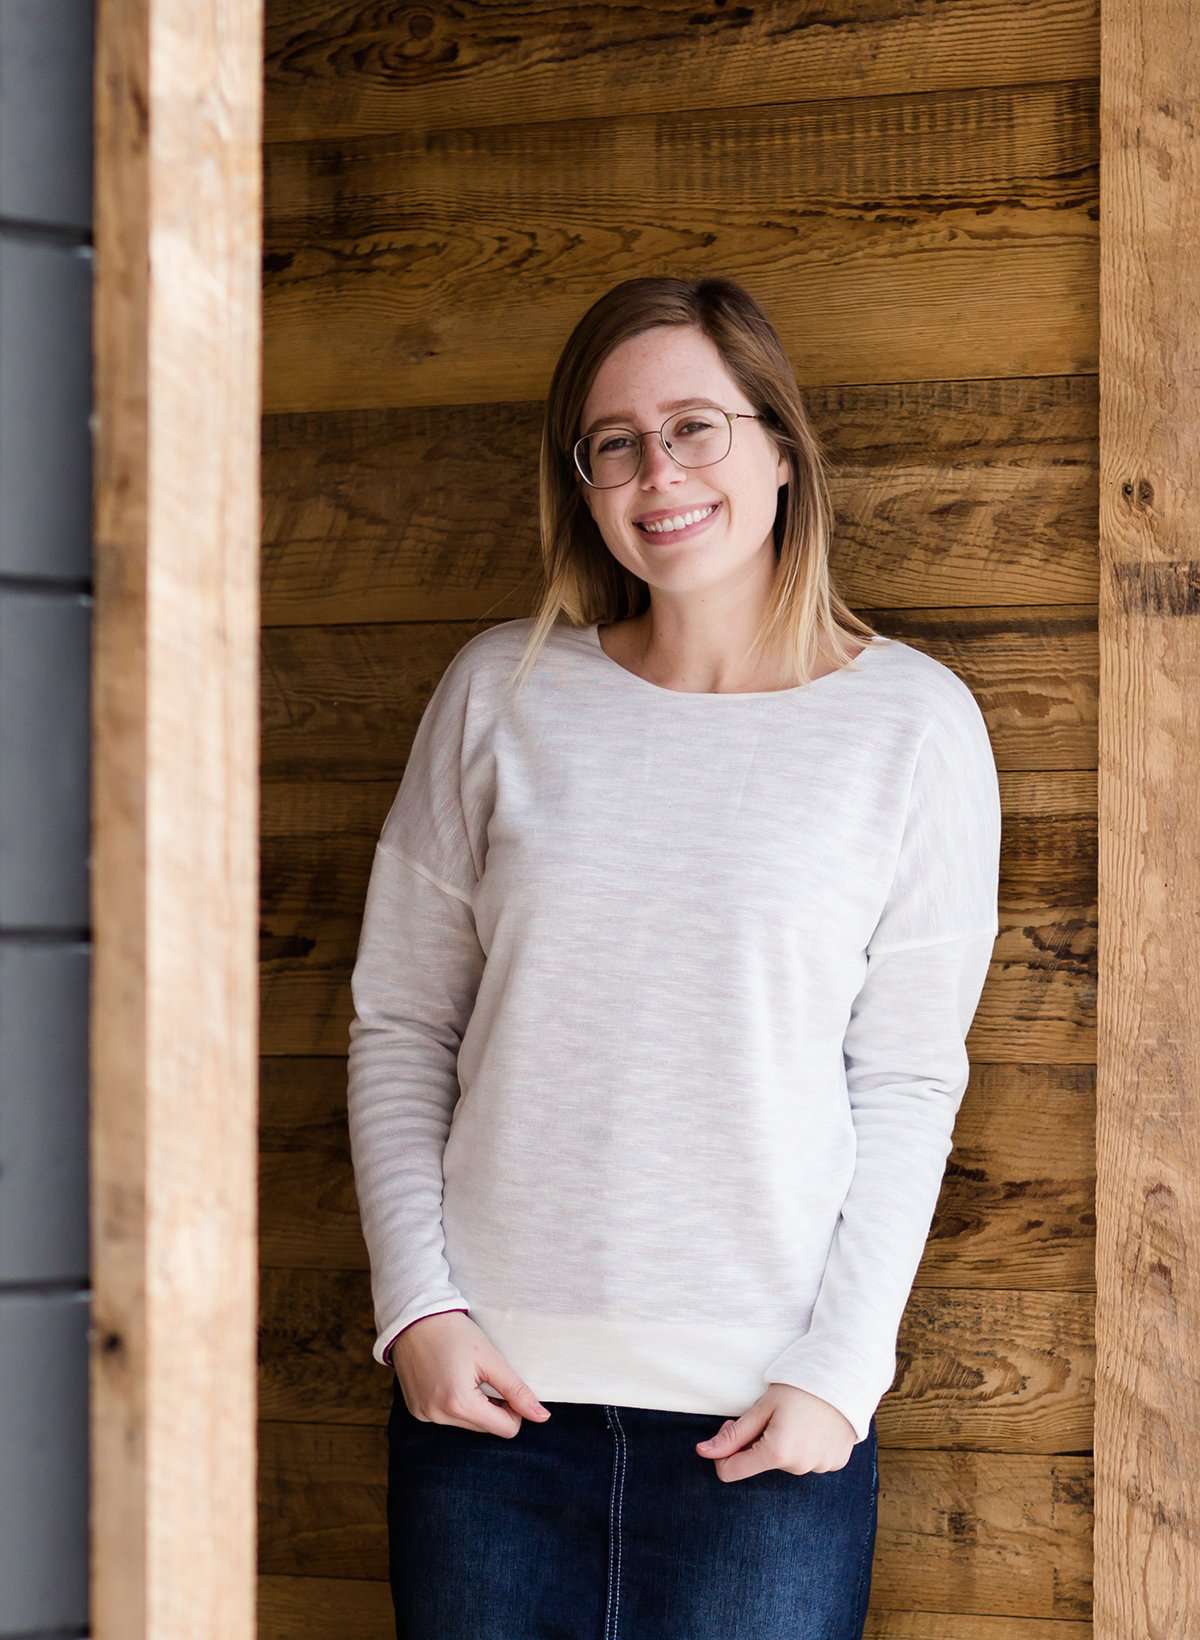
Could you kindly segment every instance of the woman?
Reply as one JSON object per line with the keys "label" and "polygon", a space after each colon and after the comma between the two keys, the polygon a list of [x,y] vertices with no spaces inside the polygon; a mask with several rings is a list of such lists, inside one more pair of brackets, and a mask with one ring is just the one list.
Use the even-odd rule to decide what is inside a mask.
{"label": "woman", "polygon": [[975,698],[951,669],[854,617],[829,582],[830,507],[819,452],[781,342],[757,303],[732,281],[641,278],[616,286],[583,315],[558,360],[545,409],[540,516],[547,585],[537,615],[481,631],[455,654],[429,700],[375,854],[352,985],[348,1110],[356,1186],[371,1266],[378,1360],[394,1366],[388,1504],[391,1586],[401,1640],[858,1640],[868,1604],[877,1499],[875,1408],[893,1380],[897,1331],[926,1239],[968,1070],[964,1045],[996,936],[1000,803],[989,738]]}

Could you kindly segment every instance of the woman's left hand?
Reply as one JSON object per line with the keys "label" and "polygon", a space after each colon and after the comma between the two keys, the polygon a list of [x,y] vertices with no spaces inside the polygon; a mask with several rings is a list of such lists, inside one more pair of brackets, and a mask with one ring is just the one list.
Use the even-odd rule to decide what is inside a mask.
{"label": "woman's left hand", "polygon": [[846,1417],[826,1400],[796,1386],[773,1383],[741,1416],[726,1420],[714,1436],[696,1444],[701,1456],[715,1459],[718,1479],[733,1482],[770,1469],[780,1469],[791,1474],[825,1473],[841,1469],[847,1463],[856,1440],[855,1430]]}

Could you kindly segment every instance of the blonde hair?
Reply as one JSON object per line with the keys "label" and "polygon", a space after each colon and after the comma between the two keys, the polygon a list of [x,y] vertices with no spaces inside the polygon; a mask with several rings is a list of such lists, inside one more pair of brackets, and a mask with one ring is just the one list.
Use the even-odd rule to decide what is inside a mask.
{"label": "blonde hair", "polygon": [[858,651],[846,638],[876,636],[875,630],[851,611],[832,583],[829,561],[833,514],[826,481],[826,461],[804,407],[795,375],[776,330],[754,298],[734,280],[716,277],[688,280],[661,275],[623,280],[599,298],[579,319],[557,358],[545,403],[539,462],[539,518],[544,586],[528,642],[512,681],[518,688],[532,667],[551,627],[561,616],[577,627],[641,614],[650,604],[649,585],[613,557],[583,499],[572,453],[587,395],[603,360],[618,344],[657,325],[696,326],[714,343],[730,375],[764,419],[763,427],[785,455],[789,469],[773,528],[778,566],[768,604],[751,651],[776,641],[802,681],[808,678],[823,646],[843,665]]}

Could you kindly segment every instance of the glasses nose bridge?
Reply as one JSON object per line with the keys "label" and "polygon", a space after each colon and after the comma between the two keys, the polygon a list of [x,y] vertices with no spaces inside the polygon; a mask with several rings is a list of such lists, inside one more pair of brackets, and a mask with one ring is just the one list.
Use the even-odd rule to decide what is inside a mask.
{"label": "glasses nose bridge", "polygon": [[685,470],[683,464],[677,461],[667,446],[665,434],[668,423],[672,418],[668,418],[659,428],[638,433],[639,446],[638,459],[638,466],[635,478],[644,471],[653,471],[653,465],[648,458],[648,451],[661,458],[668,465],[668,470],[681,471]]}

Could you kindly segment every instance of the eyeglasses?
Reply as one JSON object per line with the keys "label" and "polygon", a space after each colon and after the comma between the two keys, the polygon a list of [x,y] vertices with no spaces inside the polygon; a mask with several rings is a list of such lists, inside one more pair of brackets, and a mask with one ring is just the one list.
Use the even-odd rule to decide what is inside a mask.
{"label": "eyeglasses", "polygon": [[673,413],[654,434],[613,425],[580,437],[573,446],[574,463],[586,483],[595,488],[613,488],[630,482],[640,470],[644,438],[657,436],[670,457],[684,468],[705,467],[726,458],[732,445],[733,423],[738,419],[768,420],[765,416],[728,411],[709,405],[698,405]]}

